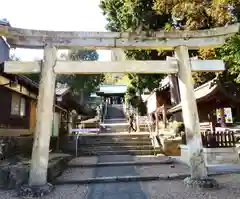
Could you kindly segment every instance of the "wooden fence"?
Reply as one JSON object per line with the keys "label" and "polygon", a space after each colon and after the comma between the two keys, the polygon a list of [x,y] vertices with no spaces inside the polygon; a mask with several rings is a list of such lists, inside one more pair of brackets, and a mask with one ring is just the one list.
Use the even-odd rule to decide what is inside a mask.
{"label": "wooden fence", "polygon": [[[208,131],[201,132],[202,143],[204,148],[222,148],[235,147],[236,145],[236,139],[233,131],[212,132],[210,130],[206,130]],[[185,133],[183,134],[182,135],[182,144],[186,145],[187,143],[187,141]]]}

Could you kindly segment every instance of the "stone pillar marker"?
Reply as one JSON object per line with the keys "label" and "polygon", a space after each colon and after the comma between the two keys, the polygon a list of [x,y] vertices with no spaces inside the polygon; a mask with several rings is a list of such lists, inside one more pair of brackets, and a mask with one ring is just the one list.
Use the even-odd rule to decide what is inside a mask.
{"label": "stone pillar marker", "polygon": [[196,100],[195,96],[192,76],[191,71],[191,67],[188,49],[186,46],[179,46],[175,48],[175,55],[178,62],[179,71],[178,74],[179,82],[179,86],[181,97],[182,113],[183,119],[185,126],[185,131],[190,154],[190,169],[191,179],[202,179],[207,177],[207,170],[205,166],[203,154],[202,143],[200,131],[200,126]]}
{"label": "stone pillar marker", "polygon": [[29,184],[31,186],[44,186],[47,182],[47,174],[49,155],[49,151],[50,139],[52,132],[53,107],[54,102],[54,98],[56,75],[54,72],[54,68],[56,61],[57,52],[55,47],[48,43],[44,48],[44,57],[41,74],[41,80],[39,88],[39,95],[37,107],[37,116],[36,131],[35,133],[32,154],[31,169],[30,173]]}

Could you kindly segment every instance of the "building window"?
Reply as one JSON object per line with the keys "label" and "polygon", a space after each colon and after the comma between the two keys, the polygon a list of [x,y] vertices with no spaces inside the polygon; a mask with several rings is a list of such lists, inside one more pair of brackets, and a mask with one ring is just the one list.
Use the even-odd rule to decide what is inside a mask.
{"label": "building window", "polygon": [[14,93],[12,94],[11,109],[11,115],[21,116],[23,116],[21,117],[26,116],[26,99],[21,96],[21,95]]}

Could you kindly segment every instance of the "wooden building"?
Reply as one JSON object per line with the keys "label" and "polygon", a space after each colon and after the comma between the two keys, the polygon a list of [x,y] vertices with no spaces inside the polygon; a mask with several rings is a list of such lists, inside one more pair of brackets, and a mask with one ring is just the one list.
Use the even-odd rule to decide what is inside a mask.
{"label": "wooden building", "polygon": [[100,97],[105,101],[106,101],[110,104],[122,104],[124,99],[125,94],[127,90],[127,86],[125,85],[101,85],[99,91],[95,94]]}
{"label": "wooden building", "polygon": [[[235,83],[231,82],[223,82],[216,78],[200,86],[195,89],[195,95],[197,103],[200,123],[214,122],[214,126],[233,126],[240,122],[240,88]],[[181,102],[177,105],[168,110],[168,113],[172,115],[176,121],[182,121],[182,111]],[[233,120],[232,122],[226,122],[224,111],[223,113],[224,108],[231,108]],[[217,117],[217,110],[220,110],[220,117],[223,117],[221,122]]]}
{"label": "wooden building", "polygon": [[[27,77],[20,75],[12,75],[1,72],[0,75],[0,110],[3,112],[0,115],[0,136],[12,136],[29,135],[34,133],[36,122],[36,109],[37,105],[38,85]],[[90,117],[94,117],[95,113],[93,110],[90,110],[79,104],[76,98],[72,94],[70,88],[63,88],[57,87],[56,92],[56,97],[54,106],[53,127],[53,136],[58,136],[60,131],[64,129],[63,125],[67,126],[69,114],[75,109],[76,114]]]}
{"label": "wooden building", "polygon": [[[216,78],[194,89],[198,108],[200,122],[202,125],[208,123],[213,123],[214,126],[232,126],[240,122],[240,88],[235,84],[231,82],[223,82]],[[175,121],[181,122],[183,121],[182,116],[181,101],[179,92],[178,87],[178,81],[176,77],[167,76],[161,83],[159,87],[154,90],[145,100],[148,110],[148,114],[163,115],[164,112],[166,112],[166,117],[171,118]],[[232,113],[233,118],[233,122],[226,122],[224,118],[225,116],[223,112],[224,108],[230,108]],[[217,109],[220,113],[221,121],[217,117]],[[163,117],[158,118],[163,120]]]}
{"label": "wooden building", "polygon": [[159,88],[154,89],[148,96],[149,97],[145,97],[144,102],[146,103],[148,115],[155,119],[159,120],[163,120],[166,126],[167,114],[167,110],[171,108],[173,107],[171,106],[177,105],[180,101],[180,97],[178,87],[177,77],[174,75],[169,75],[164,78],[161,82]]}
{"label": "wooden building", "polygon": [[[4,62],[9,59],[9,54],[10,48],[9,46],[3,37],[0,37],[0,109],[2,112],[0,115],[0,136],[10,136],[31,135],[35,131],[36,121],[36,113],[38,90],[38,84],[34,82],[30,79],[23,75],[19,75],[7,74],[3,72],[4,66]],[[95,112],[92,110],[86,108],[79,103],[77,98],[72,95],[71,89],[66,87],[62,85],[62,86],[56,88],[56,97],[54,106],[53,129],[53,136],[58,136],[61,129],[64,130],[61,126],[68,126],[66,125],[69,121],[69,113],[75,110],[76,113],[80,115],[94,116]]]}
{"label": "wooden building", "polygon": [[[3,112],[0,115],[0,136],[11,136],[30,135],[34,133],[36,122],[36,109],[37,105],[38,85],[27,77],[20,75],[12,75],[1,72],[0,75],[0,110]],[[56,101],[54,106],[53,129],[53,136],[58,136],[61,128],[61,122],[67,122],[68,113],[75,109],[80,114],[86,114],[82,110],[80,105],[76,103],[73,99],[69,99],[61,102]],[[2,66],[3,69],[3,63]]]}

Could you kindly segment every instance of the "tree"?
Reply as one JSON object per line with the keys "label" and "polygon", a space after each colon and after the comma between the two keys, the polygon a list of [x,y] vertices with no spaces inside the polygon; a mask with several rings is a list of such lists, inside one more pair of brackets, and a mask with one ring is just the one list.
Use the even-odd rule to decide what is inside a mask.
{"label": "tree", "polygon": [[[106,28],[111,31],[123,31],[136,32],[138,33],[144,30],[148,32],[165,29],[167,31],[172,29],[193,30],[206,29],[230,24],[239,20],[239,0],[163,0],[102,0],[100,6],[108,21],[107,27]],[[126,51],[127,58],[139,60],[139,59],[154,60],[165,59],[166,55],[172,56],[172,52],[160,51],[162,49],[149,51],[143,50]],[[198,85],[203,83],[214,77],[215,73],[195,73],[194,78]],[[147,85],[151,84],[152,75],[141,76],[135,75],[132,79],[134,82],[137,76],[141,78],[140,87],[144,87],[147,81]],[[210,59],[213,55],[209,56],[202,54],[202,49],[198,50],[190,51],[190,55],[199,56],[205,59]],[[161,80],[162,76],[159,76],[156,84]],[[216,55],[214,49],[214,58]]]}
{"label": "tree", "polygon": [[[102,74],[95,74],[97,75],[89,74],[73,74],[71,75],[62,75],[58,76],[57,80],[58,82],[66,84],[70,86],[76,94],[83,93],[88,95],[92,92],[98,89],[99,85],[104,81],[104,75]],[[94,50],[71,50],[68,55],[61,56],[68,60],[77,61],[93,61],[98,60],[98,55],[96,51]]]}
{"label": "tree", "polygon": [[227,73],[226,71],[222,73],[222,78],[224,78],[228,80],[229,82],[229,79],[233,81],[238,84],[240,84],[240,34],[236,34],[236,35],[228,39],[224,45],[219,49],[216,50],[216,56],[219,58],[223,59],[226,63],[227,69]]}
{"label": "tree", "polygon": [[[157,15],[157,13],[154,13],[152,8],[153,6],[153,2],[144,0],[133,0],[135,1],[127,0],[102,0],[100,4],[101,9],[103,10],[103,14],[107,17],[108,23],[106,28],[111,31],[127,31],[131,32],[145,30],[155,30],[160,27],[164,27],[165,22],[163,17]],[[142,60],[160,60],[165,58],[162,53],[156,50],[129,50],[125,51],[127,59]],[[143,88],[148,88],[148,84],[152,88],[157,86],[163,77],[163,74],[155,75],[143,75],[133,74],[135,75],[130,74],[129,78],[134,82],[138,82],[138,87]],[[151,83],[154,82],[154,87]],[[139,81],[137,80],[139,76]],[[167,17],[164,19],[167,20]]]}

